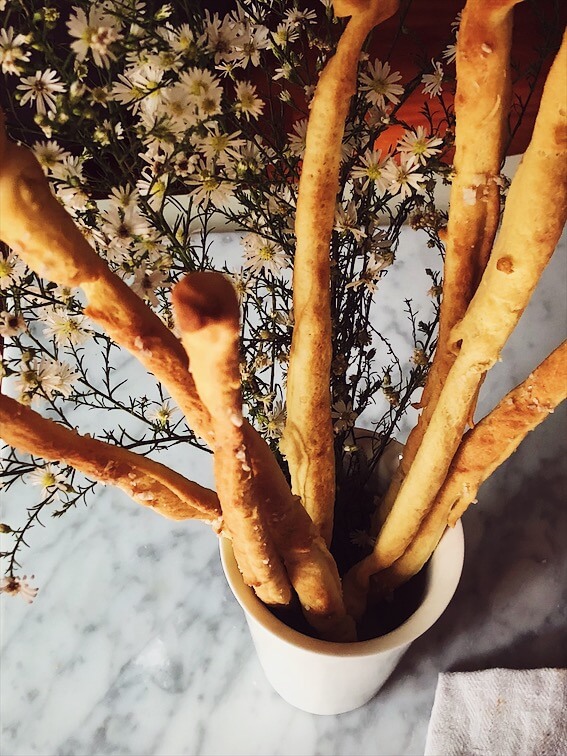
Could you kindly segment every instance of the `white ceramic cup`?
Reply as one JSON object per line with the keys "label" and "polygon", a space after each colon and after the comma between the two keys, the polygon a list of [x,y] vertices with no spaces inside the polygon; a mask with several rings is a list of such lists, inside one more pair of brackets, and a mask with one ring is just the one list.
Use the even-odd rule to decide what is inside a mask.
{"label": "white ceramic cup", "polygon": [[358,708],[370,700],[384,684],[410,643],[427,631],[443,613],[455,592],[461,575],[464,558],[464,540],[461,522],[446,531],[428,565],[424,597],[419,607],[402,625],[385,635],[369,640],[344,644],[318,640],[304,635],[287,626],[277,619],[244,583],[234,558],[230,541],[220,538],[221,561],[231,590],[244,611],[258,657],[268,680],[284,700],[301,710],[316,714],[338,714]]}

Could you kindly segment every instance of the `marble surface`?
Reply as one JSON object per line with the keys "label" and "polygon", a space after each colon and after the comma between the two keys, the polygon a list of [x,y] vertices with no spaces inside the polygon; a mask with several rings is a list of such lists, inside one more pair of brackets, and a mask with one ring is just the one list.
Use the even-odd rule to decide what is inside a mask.
{"label": "marble surface", "polygon": [[[566,665],[567,593],[567,516],[566,427],[564,406],[538,428],[481,490],[480,500],[464,517],[466,552],[464,573],[452,603],[434,627],[412,645],[378,696],[360,710],[333,717],[319,717],[293,709],[270,690],[257,661],[243,616],[222,575],[216,536],[199,523],[173,524],[133,504],[121,492],[102,488],[87,510],[82,508],[33,531],[23,565],[41,589],[31,607],[18,598],[1,597],[0,751],[7,756],[200,755],[317,756],[340,754],[422,754],[439,671],[474,670],[499,666],[519,668]],[[565,337],[567,276],[564,242],[549,266],[531,304],[497,366],[485,384],[480,407],[484,412]],[[396,295],[425,291],[418,274],[425,255],[423,240],[408,230],[391,284]],[[176,448],[167,461],[198,481],[211,485],[210,457]],[[380,290],[374,315],[401,345],[406,337],[394,316],[386,285]],[[4,494],[2,504],[8,514],[33,503],[38,491],[29,487],[16,497]],[[233,239],[219,237],[220,253],[238,256]],[[123,373],[142,380],[133,362],[127,362]]]}

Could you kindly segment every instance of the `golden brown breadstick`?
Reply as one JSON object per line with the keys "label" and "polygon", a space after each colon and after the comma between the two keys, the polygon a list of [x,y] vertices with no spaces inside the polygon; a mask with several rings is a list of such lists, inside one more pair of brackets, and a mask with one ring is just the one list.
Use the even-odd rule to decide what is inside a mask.
{"label": "golden brown breadstick", "polygon": [[[375,530],[384,521],[412,464],[455,356],[449,338],[451,330],[463,316],[484,271],[498,226],[500,207],[498,179],[506,134],[511,91],[510,52],[514,7],[520,0],[468,0],[463,11],[458,35],[456,64],[457,86],[454,106],[456,118],[454,170],[455,174],[451,188],[438,342],[434,358],[420,402],[423,411],[407,440],[402,461],[379,510]],[[474,410],[475,396],[470,411],[471,417]]]}
{"label": "golden brown breadstick", "polygon": [[46,177],[32,152],[26,148],[14,145],[8,139],[0,169],[0,239],[10,246],[36,273],[65,286],[83,288],[88,300],[87,314],[100,324],[117,343],[132,352],[148,370],[165,385],[185,415],[190,426],[210,443],[210,419],[199,398],[187,366],[187,358],[180,343],[165,325],[121,279],[113,273],[87,242],[69,215],[51,193]]}
{"label": "golden brown breadstick", "polygon": [[359,13],[367,11],[370,7],[372,0],[333,0],[333,5],[334,15],[339,18],[340,17],[353,16]]}
{"label": "golden brown breadstick", "polygon": [[130,451],[78,433],[42,416],[33,410],[2,394],[0,398],[0,437],[8,444],[20,450],[51,461],[60,461],[101,482],[119,487],[139,503],[172,520],[201,519],[212,524],[217,532],[221,529],[221,511],[217,496],[214,492],[186,479],[182,476],[161,464]]}
{"label": "golden brown breadstick", "polygon": [[481,282],[462,321],[452,330],[451,339],[458,354],[445,383],[438,402],[413,463],[394,504],[378,536],[373,552],[351,570],[345,581],[345,595],[350,612],[357,616],[363,611],[370,575],[390,565],[403,554],[415,536],[422,521],[443,483],[464,431],[470,405],[484,374],[499,358],[501,350],[524,310],[538,281],[556,246],[567,218],[567,133],[565,111],[562,106],[567,85],[567,34],[547,78],[532,138],[510,187],[500,231]]}
{"label": "golden brown breadstick", "polygon": [[[251,467],[252,474],[271,535],[278,552],[283,559],[288,576],[299,598],[305,617],[324,639],[337,641],[355,639],[354,621],[346,615],[338,572],[333,559],[306,512],[291,492],[283,476],[270,476],[265,473],[274,463],[274,458],[268,446],[255,433],[245,420],[242,427],[247,456],[247,465]],[[211,280],[212,274],[192,274],[193,281]],[[194,358],[192,362],[193,369],[204,361]],[[176,299],[183,290],[178,286],[175,291]],[[208,381],[211,376],[204,371],[203,381]],[[208,401],[205,387],[204,400]],[[219,401],[213,396],[211,402]],[[223,287],[229,285],[223,280]]]}
{"label": "golden brown breadstick", "polygon": [[289,464],[293,492],[298,495],[328,545],[332,536],[335,489],[334,435],[331,416],[330,369],[332,358],[330,284],[330,243],[334,220],[342,139],[351,96],[355,92],[357,71],[360,52],[367,35],[376,24],[392,15],[398,8],[398,0],[372,0],[367,9],[353,16],[344,30],[334,55],[321,73],[312,102],[306,137],[306,146],[298,192],[295,229],[297,239],[294,259],[293,292],[294,326],[287,378],[287,420],[281,444],[281,448]]}
{"label": "golden brown breadstick", "polygon": [[447,477],[433,506],[423,520],[416,536],[404,554],[388,568],[374,576],[373,581],[379,585],[381,590],[391,590],[403,583],[418,572],[428,560],[438,544],[449,522],[453,527],[471,503],[475,503],[478,490],[482,484],[516,449],[529,432],[535,429],[567,396],[567,340],[545,359],[526,380],[507,394],[494,409],[473,428],[466,433],[451,464]]}
{"label": "golden brown breadstick", "polygon": [[198,391],[211,416],[215,441],[215,477],[226,528],[232,539],[234,555],[245,580],[265,603],[285,605],[291,602],[292,594],[291,586],[267,525],[260,492],[252,471],[249,451],[246,444],[243,424],[239,361],[239,307],[235,291],[227,279],[219,273],[203,272],[187,275],[173,290],[172,298],[176,320],[181,333],[182,342],[190,359],[191,369]]}

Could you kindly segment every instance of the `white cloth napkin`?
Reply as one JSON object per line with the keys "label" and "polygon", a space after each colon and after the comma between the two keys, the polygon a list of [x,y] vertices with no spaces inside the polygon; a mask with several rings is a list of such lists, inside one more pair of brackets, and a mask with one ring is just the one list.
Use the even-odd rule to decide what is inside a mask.
{"label": "white cloth napkin", "polygon": [[567,756],[567,669],[510,670],[497,668],[478,672],[440,674],[426,740],[425,756]]}

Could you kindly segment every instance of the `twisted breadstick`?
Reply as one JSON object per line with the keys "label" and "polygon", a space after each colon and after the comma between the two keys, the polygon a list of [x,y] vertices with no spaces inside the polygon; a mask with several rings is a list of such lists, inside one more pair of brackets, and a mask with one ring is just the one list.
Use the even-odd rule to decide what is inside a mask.
{"label": "twisted breadstick", "polygon": [[496,407],[473,428],[466,433],[452,462],[446,479],[434,504],[422,522],[417,535],[404,554],[387,569],[374,575],[374,579],[382,590],[391,590],[403,583],[418,572],[428,560],[438,544],[448,523],[453,526],[471,504],[475,502],[478,490],[482,484],[517,448],[523,439],[554,411],[557,406],[567,398],[567,340],[552,353],[519,385],[507,394]]}
{"label": "twisted breadstick", "polygon": [[[321,73],[312,102],[306,137],[306,146],[298,192],[295,229],[297,239],[294,262],[293,289],[294,326],[287,378],[287,420],[281,444],[281,448],[289,464],[293,492],[298,495],[328,545],[332,536],[335,489],[334,437],[331,417],[330,370],[332,360],[330,282],[330,243],[334,221],[342,138],[351,95],[355,93],[358,61],[362,46],[368,34],[376,24],[392,15],[398,7],[398,0],[371,0],[367,10],[362,10],[352,17],[342,35],[335,54]],[[366,5],[356,1],[354,7]]]}
{"label": "twisted breadstick", "polygon": [[567,217],[567,124],[563,104],[567,83],[567,34],[547,78],[531,141],[510,187],[501,228],[481,282],[462,321],[452,330],[451,339],[458,352],[411,468],[377,539],[373,552],[351,570],[345,581],[345,594],[350,612],[357,616],[363,613],[370,575],[390,565],[403,554],[417,533],[421,523],[443,483],[464,431],[470,406],[485,373],[498,360],[501,350],[524,310],[539,279],[557,244]]}
{"label": "twisted breadstick", "polygon": [[514,7],[520,0],[468,0],[463,12],[458,34],[456,63],[457,87],[454,106],[456,118],[454,167],[455,175],[452,183],[444,268],[443,296],[440,311],[438,344],[420,402],[423,411],[407,440],[402,461],[396,472],[378,513],[379,524],[384,521],[413,462],[455,356],[450,337],[451,330],[463,316],[484,271],[498,226],[500,205],[498,180],[506,132],[511,90],[510,53]]}
{"label": "twisted breadstick", "polygon": [[221,524],[221,511],[217,496],[214,492],[186,479],[163,465],[125,449],[82,435],[42,416],[33,410],[2,394],[0,398],[0,437],[8,444],[22,451],[52,461],[60,461],[101,482],[119,487],[139,503],[172,520],[195,518],[209,522],[219,532]]}
{"label": "twisted breadstick", "polygon": [[187,275],[175,288],[172,296],[177,324],[182,334],[182,341],[191,363],[191,369],[198,391],[211,415],[215,440],[215,475],[218,493],[227,530],[231,535],[235,557],[246,583],[253,587],[259,597],[267,604],[288,604],[292,598],[291,586],[266,524],[260,491],[252,472],[249,451],[246,446],[243,425],[239,362],[239,306],[233,287],[220,273],[204,272]]}

